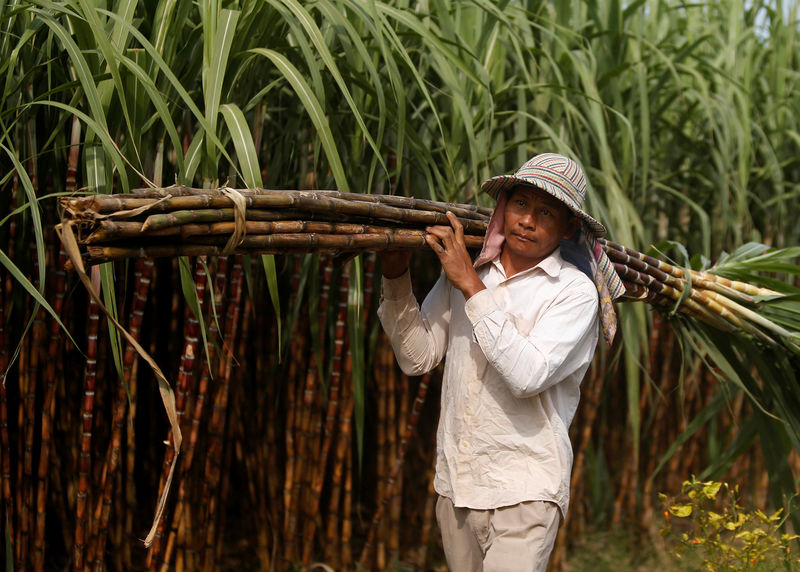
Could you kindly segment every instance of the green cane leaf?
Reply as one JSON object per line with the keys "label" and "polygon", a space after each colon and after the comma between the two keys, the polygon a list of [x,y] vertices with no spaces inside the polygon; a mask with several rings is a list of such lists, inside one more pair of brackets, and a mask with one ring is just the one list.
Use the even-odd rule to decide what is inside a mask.
{"label": "green cane leaf", "polygon": [[281,327],[280,292],[279,293],[277,273],[274,256],[272,255],[261,255],[261,262],[264,270],[267,283],[269,296],[275,313],[277,323],[278,345],[278,354],[279,358],[283,355],[281,345],[282,338]]}

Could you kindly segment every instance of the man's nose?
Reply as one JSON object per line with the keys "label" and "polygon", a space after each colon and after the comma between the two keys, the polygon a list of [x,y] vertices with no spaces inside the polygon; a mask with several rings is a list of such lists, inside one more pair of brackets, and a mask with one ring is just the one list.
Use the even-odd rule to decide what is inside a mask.
{"label": "man's nose", "polygon": [[534,213],[528,212],[521,217],[519,222],[524,226],[530,228],[535,228],[536,224]]}

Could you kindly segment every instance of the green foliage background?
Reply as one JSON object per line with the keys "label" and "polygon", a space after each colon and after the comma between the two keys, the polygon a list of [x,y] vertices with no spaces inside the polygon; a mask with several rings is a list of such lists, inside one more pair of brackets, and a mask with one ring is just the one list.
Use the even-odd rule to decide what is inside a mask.
{"label": "green foliage background", "polygon": [[[733,0],[699,3],[674,1],[408,0],[262,0],[254,1],[102,0],[0,1],[0,258],[7,276],[8,331],[17,344],[28,330],[31,302],[53,311],[46,255],[56,217],[56,197],[67,192],[106,193],[176,183],[201,187],[337,188],[343,191],[393,193],[450,201],[489,203],[476,189],[484,177],[513,171],[533,153],[552,150],[571,155],[585,166],[591,185],[588,210],[607,225],[611,239],[641,250],[667,238],[710,261],[752,240],[781,248],[800,243],[800,158],[797,3]],[[794,476],[780,462],[790,450],[799,448],[800,408],[794,409],[796,363],[770,364],[751,380],[745,357],[750,349],[707,334],[689,334],[683,348],[723,363],[724,375],[762,401],[747,436],[770,435],[777,491],[792,489]],[[637,440],[642,422],[638,416],[652,318],[642,304],[620,308],[622,346],[612,358],[623,360],[627,425]],[[107,300],[114,300],[113,266],[103,265]],[[737,443],[711,462],[721,467],[748,443]],[[79,153],[75,189],[68,172],[70,150]],[[274,294],[281,265],[265,259]],[[267,299],[268,284],[257,281],[252,295]],[[275,298],[290,322],[293,307]],[[708,417],[725,408],[720,398]]]}

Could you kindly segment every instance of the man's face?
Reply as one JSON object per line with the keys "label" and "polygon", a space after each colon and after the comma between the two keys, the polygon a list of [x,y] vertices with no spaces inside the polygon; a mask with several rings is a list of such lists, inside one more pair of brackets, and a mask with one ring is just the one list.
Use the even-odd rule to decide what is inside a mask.
{"label": "man's face", "polygon": [[530,186],[517,186],[510,190],[504,213],[505,254],[518,271],[532,267],[548,256],[559,245],[560,239],[570,237],[577,228],[578,220],[565,205],[548,193]]}

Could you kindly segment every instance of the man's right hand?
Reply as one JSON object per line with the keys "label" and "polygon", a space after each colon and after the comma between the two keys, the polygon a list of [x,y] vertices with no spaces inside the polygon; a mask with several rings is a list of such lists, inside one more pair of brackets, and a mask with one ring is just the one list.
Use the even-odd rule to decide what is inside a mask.
{"label": "man's right hand", "polygon": [[381,265],[381,271],[384,278],[391,279],[398,278],[404,274],[408,268],[411,255],[411,250],[384,250],[378,252]]}

